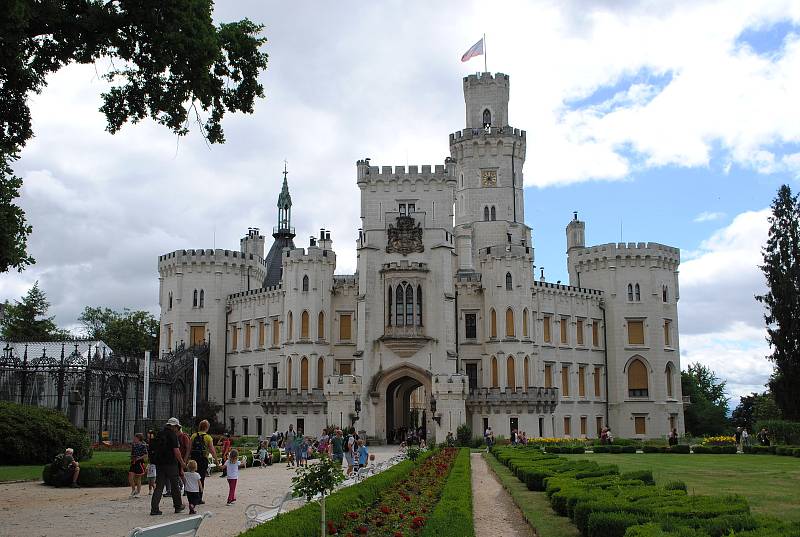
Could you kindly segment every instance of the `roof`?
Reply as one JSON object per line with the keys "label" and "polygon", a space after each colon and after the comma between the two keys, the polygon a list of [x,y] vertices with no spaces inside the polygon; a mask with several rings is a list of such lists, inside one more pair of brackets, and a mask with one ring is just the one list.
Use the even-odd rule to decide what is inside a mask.
{"label": "roof", "polygon": [[271,287],[276,286],[282,281],[282,256],[284,248],[294,249],[295,247],[292,238],[287,234],[279,233],[274,235],[275,239],[267,255],[265,263],[266,265],[266,275],[264,280],[263,287]]}

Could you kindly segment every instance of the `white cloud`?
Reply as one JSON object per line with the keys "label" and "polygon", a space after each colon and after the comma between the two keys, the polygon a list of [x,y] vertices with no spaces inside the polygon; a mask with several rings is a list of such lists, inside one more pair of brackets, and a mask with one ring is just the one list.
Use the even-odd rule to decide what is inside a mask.
{"label": "white cloud", "polygon": [[695,217],[693,221],[697,223],[707,222],[712,221],[719,220],[725,216],[725,212],[712,212],[704,211],[699,214]]}

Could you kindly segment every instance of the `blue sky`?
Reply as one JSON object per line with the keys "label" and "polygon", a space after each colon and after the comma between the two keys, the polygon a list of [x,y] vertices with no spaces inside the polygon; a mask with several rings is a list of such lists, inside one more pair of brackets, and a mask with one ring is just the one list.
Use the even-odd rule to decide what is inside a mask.
{"label": "blue sky", "polygon": [[29,246],[38,263],[23,273],[0,274],[0,300],[19,298],[37,279],[47,293],[59,324],[70,327],[86,305],[139,308],[158,313],[156,256],[180,248],[236,247],[248,227],[272,228],[284,159],[288,159],[298,245],[322,226],[331,230],[340,274],[354,271],[359,205],[354,162],[368,156],[375,165],[440,164],[448,154],[448,134],[465,126],[461,77],[483,68],[483,57],[460,63],[461,54],[486,32],[489,70],[511,75],[510,123],[527,131],[526,222],[533,230],[537,261],[551,281],[566,280],[564,228],[575,209],[586,222],[588,243],[617,242],[622,219],[624,241],[658,241],[682,248],[680,326],[682,365],[698,360],[718,372],[734,395],[761,389],[770,372],[760,309],[752,297],[764,289],[757,267],[767,227],[765,210],[782,182],[800,188],[800,3],[792,0],[739,0],[587,2],[509,1],[501,5],[477,1],[340,3],[231,0],[215,2],[216,21],[248,19],[265,23],[270,66],[262,78],[268,98],[256,104],[255,113],[225,118],[226,145],[208,148],[196,130],[180,141],[152,121],[126,126],[114,137],[105,133],[99,95],[109,86],[97,75],[110,69],[108,62],[63,68],[31,102],[36,135],[14,167],[25,180],[21,202],[35,231]]}

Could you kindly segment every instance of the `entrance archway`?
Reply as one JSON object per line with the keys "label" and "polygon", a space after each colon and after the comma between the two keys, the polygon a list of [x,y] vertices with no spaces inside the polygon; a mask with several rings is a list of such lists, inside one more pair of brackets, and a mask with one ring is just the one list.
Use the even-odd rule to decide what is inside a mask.
{"label": "entrance archway", "polygon": [[376,435],[389,443],[398,443],[404,439],[414,426],[422,428],[422,433],[426,438],[431,426],[428,419],[429,414],[426,409],[431,390],[431,378],[429,372],[411,364],[402,364],[383,372],[373,381],[371,392],[379,397],[375,419],[375,429]]}

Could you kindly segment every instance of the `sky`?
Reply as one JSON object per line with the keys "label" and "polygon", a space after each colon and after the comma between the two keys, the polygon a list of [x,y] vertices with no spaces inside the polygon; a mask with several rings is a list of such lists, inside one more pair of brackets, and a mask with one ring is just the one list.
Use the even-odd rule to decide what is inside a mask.
{"label": "sky", "polygon": [[567,281],[564,228],[575,210],[587,224],[587,244],[651,240],[681,248],[679,322],[682,367],[699,360],[725,380],[732,398],[762,389],[771,372],[761,307],[753,298],[766,289],[757,265],[767,233],[769,205],[781,183],[800,189],[800,3],[791,1],[692,1],[408,2],[293,2],[230,0],[216,2],[214,17],[219,22],[248,18],[264,24],[270,65],[261,78],[267,94],[251,114],[225,118],[226,145],[207,147],[198,128],[182,139],[149,121],[127,126],[113,136],[104,131],[100,94],[109,86],[97,75],[108,71],[110,63],[67,67],[50,77],[45,91],[30,98],[35,134],[14,168],[25,179],[20,202],[34,228],[28,247],[38,262],[23,272],[0,274],[0,301],[19,299],[37,279],[47,294],[59,325],[71,327],[86,305],[149,310],[157,315],[157,256],[181,248],[236,248],[249,226],[269,231],[276,222],[276,203],[286,159],[299,247],[322,226],[331,230],[340,273],[354,272],[359,206],[355,162],[369,156],[374,165],[442,164],[448,153],[448,134],[465,127],[462,77],[483,70],[483,56],[462,64],[460,56],[485,33],[488,70],[511,75],[510,124],[527,131],[527,159],[524,169],[526,223],[533,229],[536,262],[550,281]]}

